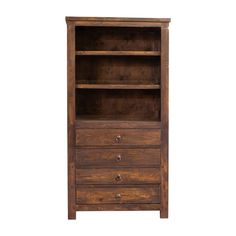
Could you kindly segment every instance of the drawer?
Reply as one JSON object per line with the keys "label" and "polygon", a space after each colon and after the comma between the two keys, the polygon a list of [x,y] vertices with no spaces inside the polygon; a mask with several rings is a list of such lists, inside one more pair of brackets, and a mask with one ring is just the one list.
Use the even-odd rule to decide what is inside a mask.
{"label": "drawer", "polygon": [[76,129],[76,145],[83,146],[101,146],[112,145],[116,146],[127,145],[160,145],[160,138],[161,134],[160,129]]}
{"label": "drawer", "polygon": [[103,204],[122,203],[160,203],[160,190],[159,185],[155,185],[157,186],[146,186],[132,187],[134,186],[126,187],[104,187],[100,186],[98,187],[90,186],[86,186],[78,187],[76,193],[76,203],[79,204],[100,204],[105,203]]}
{"label": "drawer", "polygon": [[157,168],[130,168],[108,169],[103,169],[98,168],[100,169],[77,169],[76,172],[76,184],[115,184],[119,185],[120,184],[156,184],[160,183],[160,170]]}
{"label": "drawer", "polygon": [[110,149],[93,149],[81,148],[76,150],[76,164],[77,168],[89,166],[115,167],[130,166],[146,166],[155,167],[160,166],[160,149],[116,149],[118,148]]}

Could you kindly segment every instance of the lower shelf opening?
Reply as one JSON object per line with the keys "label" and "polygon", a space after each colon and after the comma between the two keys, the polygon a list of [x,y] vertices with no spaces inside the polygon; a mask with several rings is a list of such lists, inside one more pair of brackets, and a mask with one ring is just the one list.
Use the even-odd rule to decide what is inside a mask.
{"label": "lower shelf opening", "polygon": [[160,112],[161,108],[160,101],[160,90],[123,90],[119,89],[115,90],[97,89],[87,89],[85,90],[80,90],[76,92],[76,116],[78,120],[97,120],[104,121],[108,120],[117,121],[160,121]]}

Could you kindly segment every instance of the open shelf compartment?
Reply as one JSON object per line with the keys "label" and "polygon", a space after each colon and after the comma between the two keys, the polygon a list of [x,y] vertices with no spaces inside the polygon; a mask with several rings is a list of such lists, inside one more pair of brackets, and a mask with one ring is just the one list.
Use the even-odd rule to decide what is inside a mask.
{"label": "open shelf compartment", "polygon": [[77,26],[75,34],[76,34],[76,51],[160,51],[161,32],[159,27],[113,27],[95,27]]}
{"label": "open shelf compartment", "polygon": [[77,120],[97,120],[104,121],[102,120],[125,121],[160,121],[160,90],[126,90],[118,89],[114,90],[100,89],[89,89],[85,90],[76,90],[76,114]]}
{"label": "open shelf compartment", "polygon": [[126,85],[160,85],[160,57],[138,56],[140,57],[132,56],[118,56],[120,57],[112,56],[109,57],[105,56],[85,56],[81,57],[76,55],[76,84],[103,84]]}

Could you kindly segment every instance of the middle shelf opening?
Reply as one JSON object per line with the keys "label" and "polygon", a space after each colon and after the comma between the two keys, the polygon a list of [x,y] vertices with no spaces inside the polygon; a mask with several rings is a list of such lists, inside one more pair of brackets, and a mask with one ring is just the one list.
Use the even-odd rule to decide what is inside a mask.
{"label": "middle shelf opening", "polygon": [[95,84],[134,85],[160,85],[160,57],[142,56],[118,56],[101,56],[97,57],[91,56],[76,56],[75,71],[76,69],[76,84]]}

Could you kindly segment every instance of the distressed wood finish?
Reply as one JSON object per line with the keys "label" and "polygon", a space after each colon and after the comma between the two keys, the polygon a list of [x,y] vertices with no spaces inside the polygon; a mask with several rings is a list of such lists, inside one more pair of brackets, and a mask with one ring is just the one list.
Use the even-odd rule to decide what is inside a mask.
{"label": "distressed wood finish", "polygon": [[85,148],[81,149],[76,149],[76,168],[97,167],[95,168],[104,167],[108,167],[112,168],[121,167],[130,167],[128,166],[137,167],[160,167],[160,149],[132,149],[126,149],[122,148],[118,149],[117,148],[113,149],[108,148],[104,149],[96,149]]}
{"label": "distressed wood finish", "polygon": [[148,56],[137,56],[133,55],[125,56],[93,56],[76,56],[76,79],[77,83],[100,84],[155,84],[160,84],[160,57]]}
{"label": "distressed wood finish", "polygon": [[151,146],[160,145],[161,131],[157,129],[128,129],[130,130],[124,129],[103,129],[105,130],[99,129],[76,129],[76,145],[81,146],[120,146],[127,145],[131,146],[144,145]]}
{"label": "distressed wood finish", "polygon": [[68,70],[67,71],[67,93],[68,125],[68,219],[75,219],[76,217],[75,191],[75,153],[74,149],[75,143],[75,128],[74,130],[75,124],[75,27],[73,22],[69,22],[67,26],[67,45],[68,43],[67,52],[68,57],[67,66]]}
{"label": "distressed wood finish", "polygon": [[169,18],[140,18],[66,17],[67,27],[67,75],[68,85],[67,89],[68,105],[68,219],[76,219],[76,211],[114,211],[131,210],[159,210],[161,218],[168,218],[168,52],[168,32]]}
{"label": "distressed wood finish", "polygon": [[135,204],[131,203],[133,204],[88,204],[90,205],[82,204],[77,204],[77,211],[131,211],[150,210],[160,210],[160,204]]}
{"label": "distressed wood finish", "polygon": [[134,187],[130,186],[126,187],[124,186],[120,187],[116,186],[117,187],[90,186],[77,186],[77,204],[110,204],[121,203],[119,204],[128,203],[160,203],[160,190],[159,185],[153,186],[142,186]]}
{"label": "distressed wood finish", "polygon": [[76,174],[76,184],[113,184],[117,185],[124,184],[159,184],[160,182],[160,173],[159,168],[121,168],[117,169],[101,168],[99,169],[77,169]]}
{"label": "distressed wood finish", "polygon": [[77,113],[77,117],[87,117],[91,116],[93,120],[94,119],[99,119],[99,117],[104,119],[119,120],[135,120],[160,121],[160,93],[159,89],[157,90],[114,90],[107,90],[101,89],[94,91],[94,89],[83,90],[79,90],[79,94],[77,94],[76,105]]}
{"label": "distressed wood finish", "polygon": [[76,49],[78,50],[107,51],[160,51],[160,28],[152,29],[154,28],[132,28],[122,27],[116,28],[116,30],[112,27],[93,27],[93,31],[88,27],[77,27],[76,36]]}
{"label": "distressed wood finish", "polygon": [[137,28],[144,27],[163,27],[167,26],[171,19],[167,18],[127,18],[99,17],[66,17],[66,21],[68,22],[73,21],[76,26],[87,26],[114,27],[139,27]]}
{"label": "distressed wood finish", "polygon": [[169,49],[168,45],[169,39],[169,35],[168,28],[164,27],[161,30],[161,39],[162,43],[161,54],[161,64],[162,68],[161,73],[161,102],[162,106],[161,111],[162,135],[161,140],[161,202],[160,217],[163,218],[168,218],[168,121],[168,86],[169,82],[168,67],[168,59]]}
{"label": "distressed wood finish", "polygon": [[[170,18],[136,18],[118,17],[83,17],[67,16],[66,18],[66,22],[80,21],[95,22],[124,22],[122,23],[131,22],[139,22],[140,24],[140,28],[142,25],[142,23],[146,22],[163,23],[168,23],[170,22]],[[92,24],[91,25],[92,27]]]}
{"label": "distressed wood finish", "polygon": [[87,56],[91,55],[104,56],[158,56],[160,55],[160,51],[93,51],[89,50],[91,51],[76,51],[76,55],[78,55],[83,56],[81,55]]}
{"label": "distressed wood finish", "polygon": [[76,88],[85,89],[159,89],[160,87],[160,85],[131,85],[113,84],[76,84]]}
{"label": "distressed wood finish", "polygon": [[85,128],[94,129],[114,128],[127,129],[137,129],[135,128],[144,129],[157,129],[161,128],[161,123],[158,121],[145,121],[129,120],[131,121],[123,120],[114,120],[116,119],[111,120],[103,119],[104,118],[100,119],[99,118],[98,116],[96,120],[92,119],[91,120],[91,116],[87,117],[89,116],[85,117],[83,115],[83,118],[79,118],[79,116],[76,121],[76,128],[87,129]]}

